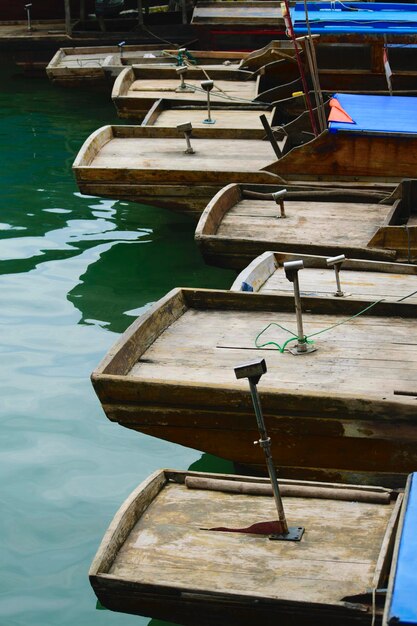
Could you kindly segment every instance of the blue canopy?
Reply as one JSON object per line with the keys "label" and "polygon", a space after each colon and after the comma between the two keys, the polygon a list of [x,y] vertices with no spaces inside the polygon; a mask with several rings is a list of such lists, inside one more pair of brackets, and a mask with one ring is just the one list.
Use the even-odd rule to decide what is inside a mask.
{"label": "blue canopy", "polygon": [[[312,33],[327,34],[350,34],[354,33],[373,34],[383,34],[400,35],[417,33],[417,6],[413,4],[379,3],[359,2],[341,2],[337,0],[333,2],[308,2],[307,7],[309,22]],[[304,2],[298,2],[291,10],[291,16],[295,34],[306,34],[307,32]]]}
{"label": "blue canopy", "polygon": [[403,523],[400,529],[401,534],[391,599],[387,611],[387,623],[399,626],[408,626],[417,625],[417,531],[417,473],[411,475],[407,497],[405,514],[403,518]]}
{"label": "blue canopy", "polygon": [[329,132],[335,133],[341,131],[345,132],[376,133],[386,134],[391,133],[417,133],[417,97],[388,96],[349,94],[337,94],[333,95],[338,101],[343,109],[352,119],[353,123],[334,121],[329,121]]}

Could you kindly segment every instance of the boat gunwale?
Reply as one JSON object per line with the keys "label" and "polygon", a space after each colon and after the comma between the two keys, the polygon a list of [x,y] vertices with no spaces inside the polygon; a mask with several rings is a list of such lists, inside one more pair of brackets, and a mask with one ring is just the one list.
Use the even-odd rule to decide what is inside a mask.
{"label": "boat gunwale", "polygon": [[[266,281],[271,278],[276,271],[281,267],[284,262],[296,260],[303,260],[305,268],[318,269],[326,269],[333,270],[328,268],[326,261],[327,257],[323,255],[318,255],[280,251],[274,250],[269,250],[264,252],[251,261],[238,275],[230,287],[230,291],[242,291],[242,283],[250,284],[254,292],[259,292]],[[417,264],[399,263],[369,259],[360,259],[346,258],[343,262],[342,269],[356,271],[372,271],[380,273],[397,273],[403,275],[413,275],[417,274]]]}
{"label": "boat gunwale", "polygon": [[[204,406],[208,408],[218,406],[220,394],[223,403],[227,395],[230,411],[241,410],[243,404],[250,404],[249,399],[242,392],[242,385],[237,382],[232,384],[189,382],[179,380],[171,381],[128,375],[133,366],[160,335],[176,320],[190,309],[217,310],[274,311],[294,311],[293,296],[185,288],[174,288],[134,321],[113,346],[91,375],[92,383],[104,406],[116,399],[125,404],[124,391],[129,390],[137,394],[139,388],[142,407],[156,401],[159,407],[163,405],[159,396],[161,388],[169,391],[170,404],[176,399],[176,406],[200,406],[202,389],[211,393],[205,393]],[[262,387],[262,396],[266,411],[271,412],[287,404],[297,405],[297,413],[323,411],[322,402],[332,406],[323,414],[322,419],[336,415],[342,409],[357,420],[379,419],[391,421],[394,413],[396,420],[415,421],[415,398],[411,395],[389,395],[366,393],[361,395],[323,390],[293,390]],[[366,301],[334,299],[304,296],[302,301],[311,313],[342,314],[346,317],[364,308]],[[364,313],[362,317],[395,317],[413,319],[417,317],[417,304],[403,302],[395,303],[382,301],[377,303],[369,310]],[[105,389],[107,381],[112,389],[111,393]]]}

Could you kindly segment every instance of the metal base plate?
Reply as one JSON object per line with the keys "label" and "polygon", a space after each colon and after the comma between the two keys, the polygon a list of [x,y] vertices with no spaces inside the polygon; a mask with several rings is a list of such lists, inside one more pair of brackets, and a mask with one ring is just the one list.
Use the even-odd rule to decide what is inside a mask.
{"label": "metal base plate", "polygon": [[195,91],[196,90],[192,87],[187,87],[183,88],[179,87],[175,89],[176,94],[177,93],[194,93]]}
{"label": "metal base plate", "polygon": [[300,541],[304,533],[304,527],[289,527],[288,530],[289,532],[286,534],[273,534],[269,536],[269,540],[284,541],[291,541],[295,542]]}
{"label": "metal base plate", "polygon": [[293,355],[300,356],[311,353],[317,350],[317,349],[318,348],[311,344],[307,344],[307,348],[306,350],[302,352],[297,350],[297,347],[289,348],[289,353],[290,351]]}

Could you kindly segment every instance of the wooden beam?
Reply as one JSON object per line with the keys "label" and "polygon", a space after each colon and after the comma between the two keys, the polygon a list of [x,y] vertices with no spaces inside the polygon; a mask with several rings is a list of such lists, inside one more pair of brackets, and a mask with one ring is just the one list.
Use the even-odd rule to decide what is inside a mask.
{"label": "wooden beam", "polygon": [[187,0],[181,0],[182,16],[182,23],[185,24],[187,23]]}
{"label": "wooden beam", "polygon": [[86,4],[85,0],[80,0],[80,20],[81,22],[85,22],[86,18]]}
{"label": "wooden beam", "polygon": [[143,9],[142,0],[137,0],[138,14],[138,21],[139,25],[143,25]]}
{"label": "wooden beam", "polygon": [[70,0],[64,0],[65,10],[65,24],[66,34],[69,36],[73,35],[72,34],[71,17]]}

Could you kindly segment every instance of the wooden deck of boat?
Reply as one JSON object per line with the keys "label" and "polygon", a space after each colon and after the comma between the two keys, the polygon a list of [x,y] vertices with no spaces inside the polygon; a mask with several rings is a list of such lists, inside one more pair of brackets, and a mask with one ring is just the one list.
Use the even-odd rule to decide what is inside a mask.
{"label": "wooden deck of boat", "polygon": [[276,519],[276,511],[273,498],[187,489],[184,485],[168,483],[134,526],[108,572],[110,576],[139,582],[143,585],[165,585],[195,592],[238,594],[253,598],[270,598],[303,604],[316,603],[320,605],[332,604],[341,607],[345,606],[342,598],[363,592],[373,587],[377,561],[385,531],[395,504],[379,505],[355,502],[328,502],[316,499],[282,498],[289,523],[294,526],[303,525],[307,529],[303,541],[297,544],[268,540],[261,536],[214,532],[201,529],[220,526],[245,527],[255,522]]}
{"label": "wooden deck of boat", "polygon": [[281,210],[273,200],[231,197],[235,190],[231,187],[224,189],[224,198],[219,195],[214,198],[203,213],[196,230],[195,237],[206,262],[223,267],[230,267],[241,270],[253,259],[264,252],[275,248],[283,251],[300,252],[325,255],[344,254],[351,257],[368,258],[395,258],[395,252],[380,245],[369,247],[369,243],[379,228],[385,224],[392,211],[392,205],[379,204],[375,202],[350,202],[332,201],[324,196],[320,201],[309,200],[306,192],[306,198],[301,200],[291,199],[285,200],[285,219],[278,218]]}
{"label": "wooden deck of boat", "polygon": [[348,203],[340,202],[323,202],[289,201],[285,203],[287,218],[278,220],[279,208],[273,201],[243,199],[228,211],[217,230],[217,236],[225,238],[248,238],[269,241],[299,242],[301,245],[314,243],[318,246],[332,244],[342,245],[346,242],[351,246],[365,247],[372,236],[388,214],[391,208],[380,204]]}
{"label": "wooden deck of boat", "polygon": [[304,332],[315,344],[317,351],[298,357],[286,351],[281,353],[277,348],[293,338],[297,328],[293,297],[205,290],[175,289],[134,322],[93,373],[92,381],[108,418],[126,427],[226,458],[241,464],[259,468],[263,453],[252,444],[256,436],[255,422],[246,381],[235,380],[234,369],[237,365],[265,357],[269,371],[263,376],[260,390],[267,426],[274,441],[274,459],[284,476],[353,482],[361,480],[369,484],[401,485],[405,474],[413,470],[417,461],[417,423],[415,410],[417,357],[417,346],[414,340],[417,305],[412,303],[374,302],[369,311],[364,301],[303,297]]}
{"label": "wooden deck of boat", "polygon": [[[394,390],[415,387],[417,364],[417,347],[411,340],[415,327],[415,321],[398,317],[373,317],[361,316],[340,327],[320,335],[315,340],[318,351],[299,359],[286,352],[281,354],[270,345],[260,350],[255,347],[255,339],[269,323],[279,324],[290,331],[276,327],[270,328],[259,340],[260,345],[272,340],[281,345],[296,332],[295,314],[277,311],[268,313],[251,311],[200,310],[189,309],[157,338],[140,357],[125,376],[129,379],[163,380],[167,383],[183,380],[190,384],[236,384],[233,368],[237,364],[263,356],[267,357],[269,371],[263,378],[263,384],[275,392],[290,391],[316,391],[324,394],[341,393],[379,397],[393,396]],[[304,331],[308,336],[328,328],[349,316],[317,314],[304,312]],[[245,381],[238,386],[245,388]]]}
{"label": "wooden deck of boat", "polygon": [[[336,286],[335,273],[333,267],[326,267],[326,257],[316,257],[305,255],[266,252],[255,260],[239,274],[232,286],[231,290],[242,290],[242,283],[247,290],[248,285],[255,291],[259,293],[280,295],[284,294],[289,295],[293,293],[293,286],[286,277],[283,265],[285,261],[304,259],[304,268],[299,277],[301,295],[312,295],[322,297],[335,297]],[[417,303],[417,265],[388,263],[376,261],[347,260],[342,263],[340,274],[341,286],[345,299],[353,299],[366,300],[383,298],[387,300],[397,301],[401,299]]]}
{"label": "wooden deck of boat", "polygon": [[[140,79],[133,82],[127,92],[122,97],[154,99],[156,100],[162,97],[168,97],[171,99],[185,99],[191,102],[198,101],[206,101],[206,93],[201,88],[201,79],[197,79],[191,78],[192,71],[187,76],[185,80],[186,84],[198,88],[193,92],[177,92],[180,83],[179,78],[165,79]],[[226,102],[235,99],[243,101],[247,100],[252,101],[257,95],[257,85],[256,81],[250,81],[238,80],[230,81],[218,79],[214,81],[214,87],[210,95],[212,101]]]}
{"label": "wooden deck of boat", "polygon": [[[271,111],[224,109],[212,109],[211,116],[215,122],[212,126],[218,128],[239,128],[243,129],[256,128],[262,130],[263,126],[260,120],[260,115],[264,113],[270,124],[274,113]],[[180,124],[191,121],[193,128],[203,128],[209,125],[203,121],[207,118],[207,110],[202,109],[198,110],[192,109],[166,109],[158,114],[152,125],[160,127],[175,127]]]}
{"label": "wooden deck of boat", "polygon": [[232,24],[247,25],[252,27],[258,24],[276,26],[283,26],[283,18],[279,2],[267,0],[260,2],[253,2],[249,1],[241,2],[235,2],[231,6],[229,2],[216,1],[214,2],[200,0],[195,7],[191,23],[201,25],[213,24],[221,26],[228,24]]}
{"label": "wooden deck of boat", "polygon": [[[342,288],[347,293],[347,297],[358,299],[382,298],[396,300],[403,298],[417,290],[417,280],[415,276],[407,276],[403,275],[342,270],[341,274]],[[334,293],[336,289],[335,279],[333,270],[307,268],[300,276],[301,289],[302,293],[320,296]],[[282,269],[268,279],[261,288],[260,293],[280,293],[284,292],[293,293],[293,287],[285,277],[284,271]],[[407,298],[407,301],[417,303],[417,295]]]}
{"label": "wooden deck of boat", "polygon": [[269,142],[253,139],[246,139],[192,138],[191,143],[196,152],[191,155],[185,153],[185,141],[182,137],[174,138],[153,137],[129,138],[115,137],[102,147],[100,151],[93,157],[90,163],[90,168],[114,168],[118,170],[138,171],[143,170],[171,170],[173,165],[180,170],[185,171],[206,170],[251,172],[268,164],[273,159],[273,152]]}

